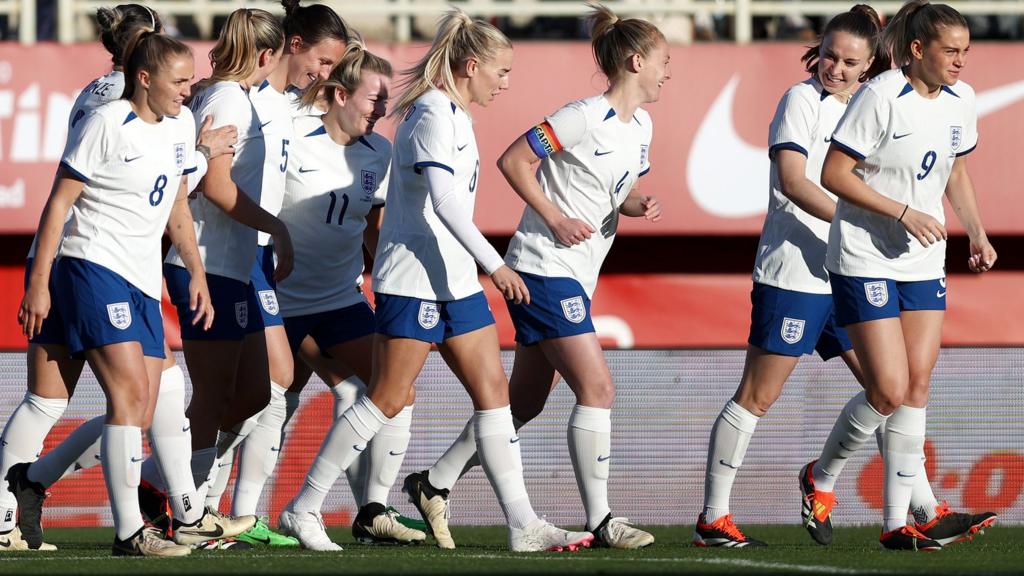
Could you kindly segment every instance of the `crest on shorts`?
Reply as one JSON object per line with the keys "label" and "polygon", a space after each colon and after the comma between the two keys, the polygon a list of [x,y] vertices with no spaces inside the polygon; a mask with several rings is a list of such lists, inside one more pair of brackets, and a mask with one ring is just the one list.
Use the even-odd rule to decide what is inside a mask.
{"label": "crest on shorts", "polygon": [[440,317],[438,306],[436,303],[428,302],[421,302],[420,304],[418,316],[418,322],[423,329],[432,329],[438,324]]}
{"label": "crest on shorts", "polygon": [[259,301],[261,305],[266,312],[271,315],[277,315],[279,311],[278,302],[275,291],[273,290],[263,290],[258,292]]}
{"label": "crest on shorts", "polygon": [[180,170],[184,168],[185,160],[185,143],[175,143],[174,146],[175,162],[176,168]]}
{"label": "crest on shorts", "polygon": [[784,317],[781,329],[781,336],[784,341],[789,344],[795,344],[801,340],[804,334],[805,320],[786,317]]}
{"label": "crest on shorts", "polygon": [[124,330],[131,326],[132,320],[130,305],[126,302],[121,302],[107,305],[108,317],[112,325],[119,330]]}
{"label": "crest on shorts", "polygon": [[962,143],[962,126],[950,126],[950,146],[952,151],[957,151],[960,147]]}
{"label": "crest on shorts", "polygon": [[576,324],[581,323],[586,317],[587,313],[582,296],[575,296],[575,297],[564,299],[560,301],[564,316],[569,321]]}
{"label": "crest on shorts", "polygon": [[246,328],[248,323],[248,306],[246,301],[235,302],[235,316],[238,326],[242,328]]}
{"label": "crest on shorts", "polygon": [[366,170],[361,170],[361,176],[362,188],[364,195],[362,199],[364,202],[372,200],[373,195],[377,188],[378,184],[377,172]]}
{"label": "crest on shorts", "polygon": [[886,282],[882,281],[864,282],[864,288],[867,300],[873,306],[881,308],[887,304],[889,297]]}

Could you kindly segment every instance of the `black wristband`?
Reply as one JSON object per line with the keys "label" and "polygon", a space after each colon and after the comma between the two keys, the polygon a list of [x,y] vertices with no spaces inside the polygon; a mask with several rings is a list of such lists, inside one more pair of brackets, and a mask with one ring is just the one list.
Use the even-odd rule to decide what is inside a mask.
{"label": "black wristband", "polygon": [[902,220],[909,208],[909,204],[906,204],[904,209],[900,216],[897,220],[897,222],[901,222]]}

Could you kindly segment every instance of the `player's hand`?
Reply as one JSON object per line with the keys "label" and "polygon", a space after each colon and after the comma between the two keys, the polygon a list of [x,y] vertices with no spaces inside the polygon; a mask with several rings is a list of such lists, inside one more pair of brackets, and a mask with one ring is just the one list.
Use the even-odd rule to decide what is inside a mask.
{"label": "player's hand", "polygon": [[971,240],[970,245],[970,251],[971,255],[968,260],[969,269],[973,272],[980,273],[990,270],[994,265],[997,259],[996,252],[985,236],[977,240]]}
{"label": "player's hand", "polygon": [[289,276],[293,270],[294,258],[294,252],[290,235],[285,225],[281,222],[279,230],[272,234],[272,239],[274,252],[276,259],[276,264],[273,276],[275,282],[280,282]]}
{"label": "player's hand", "polygon": [[518,274],[506,265],[503,265],[490,275],[495,286],[502,294],[506,300],[510,300],[517,304],[523,303],[530,304],[530,296],[529,291],[522,279]]}
{"label": "player's hand", "polygon": [[640,205],[643,210],[643,217],[650,222],[658,222],[661,218],[662,212],[660,204],[655,196],[642,196],[640,199]]}
{"label": "player's hand", "polygon": [[947,238],[947,232],[943,225],[934,218],[927,214],[908,207],[902,218],[901,223],[911,235],[915,237],[924,247],[928,247]]}
{"label": "player's hand", "polygon": [[224,155],[234,155],[234,145],[237,141],[237,127],[233,125],[226,125],[216,129],[210,129],[214,118],[208,115],[204,120],[197,137],[197,145],[203,145],[208,147],[210,151],[210,156],[208,160]]}
{"label": "player's hand", "polygon": [[205,331],[209,330],[213,323],[214,317],[214,310],[207,283],[205,273],[192,275],[189,286],[189,308],[193,313],[191,325],[195,326],[202,322],[202,329]]}
{"label": "player's hand", "polygon": [[30,283],[29,288],[23,298],[18,313],[18,321],[22,326],[22,331],[30,340],[41,332],[42,325],[50,310],[51,302],[48,287],[44,286],[40,288],[35,287]]}
{"label": "player's hand", "polygon": [[572,246],[580,244],[589,239],[595,231],[590,225],[578,219],[563,216],[558,220],[549,224],[549,228],[556,237],[559,242],[567,246]]}

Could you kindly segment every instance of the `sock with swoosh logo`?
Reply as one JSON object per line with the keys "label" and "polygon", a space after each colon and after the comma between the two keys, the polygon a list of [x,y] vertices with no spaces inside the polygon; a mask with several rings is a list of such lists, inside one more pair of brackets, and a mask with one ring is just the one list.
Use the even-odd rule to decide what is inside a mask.
{"label": "sock with swoosh logo", "polygon": [[902,405],[886,421],[883,456],[885,481],[884,486],[884,533],[907,525],[907,517],[912,492],[923,468],[921,455],[923,451],[926,428],[926,409]]}
{"label": "sock with swoosh logo", "polygon": [[577,404],[572,410],[567,431],[569,451],[581,497],[582,497],[587,518],[587,529],[596,529],[611,511],[608,503],[607,492],[611,454],[611,443],[610,439],[611,427],[610,409],[585,406]]}
{"label": "sock with swoosh logo", "polygon": [[538,517],[531,506],[524,482],[520,448],[520,440],[515,431],[510,406],[505,406],[500,408],[475,411],[475,431],[479,457],[487,477],[505,514],[509,527],[522,529]]}
{"label": "sock with swoosh logo", "polygon": [[5,479],[9,470],[13,465],[35,460],[41,451],[46,436],[63,414],[68,404],[68,399],[50,399],[28,392],[12,414],[4,429],[0,454],[0,502],[0,533],[10,532],[15,526],[15,513],[17,503],[13,495],[8,491]]}
{"label": "sock with swoosh logo", "polygon": [[[925,466],[926,456],[922,450],[921,457],[922,463],[918,477],[911,494],[910,509],[918,524],[925,524],[936,518],[939,504],[932,490]],[[878,449],[880,454],[884,454],[884,426],[880,426],[875,434]]]}
{"label": "sock with swoosh logo", "polygon": [[707,523],[712,523],[729,513],[729,501],[736,474],[741,465],[751,438],[756,428],[759,418],[731,399],[725,405],[714,423],[710,436],[705,477],[704,507],[703,511]]}
{"label": "sock with swoosh logo", "polygon": [[[357,376],[352,375],[330,388],[334,399],[333,404],[333,417],[335,421],[350,408],[360,396],[365,393],[366,386]],[[367,452],[364,452],[358,457],[344,471],[355,502],[360,504],[365,502],[365,477],[363,473],[366,468]]]}
{"label": "sock with swoosh logo", "polygon": [[232,505],[232,516],[255,515],[258,503],[266,483],[276,467],[283,444],[284,435],[283,431],[287,416],[286,388],[271,381],[271,391],[269,404],[259,415],[257,424],[238,449],[238,468]]}
{"label": "sock with swoosh logo", "polygon": [[864,392],[860,392],[847,402],[836,421],[825,443],[821,454],[812,470],[815,488],[824,492],[831,492],[849,457],[856,453],[876,431],[885,424],[887,417],[879,413],[867,400]]}
{"label": "sock with swoosh logo", "polygon": [[[174,518],[184,524],[192,524],[202,517],[203,509],[196,496],[196,489],[191,472],[191,424],[185,413],[185,379],[181,368],[176,365],[162,372],[152,423],[148,433],[153,456],[149,459],[157,462],[161,477],[153,479],[163,481]],[[152,466],[143,465],[143,476],[150,481],[147,471],[152,472]]]}
{"label": "sock with swoosh logo", "polygon": [[410,429],[412,421],[413,406],[406,407],[384,425],[374,437],[366,451],[366,466],[365,501],[358,503],[362,506],[372,502],[387,505],[388,495],[398,476],[411,436]]}
{"label": "sock with swoosh logo", "polygon": [[127,540],[142,528],[144,524],[138,501],[138,489],[143,458],[142,443],[142,432],[140,427],[106,424],[103,429],[101,440],[102,465],[116,533],[119,540]]}

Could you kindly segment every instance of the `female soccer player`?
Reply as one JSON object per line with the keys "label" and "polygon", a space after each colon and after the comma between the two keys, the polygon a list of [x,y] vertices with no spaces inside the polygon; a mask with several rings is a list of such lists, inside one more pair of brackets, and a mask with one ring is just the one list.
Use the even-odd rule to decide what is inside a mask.
{"label": "female soccer player", "polygon": [[[125,48],[125,86],[122,99],[100,107],[71,133],[54,186],[41,218],[38,248],[40,254],[57,253],[54,317],[60,319],[70,353],[85,356],[108,398],[107,422],[102,433],[103,468],[117,534],[111,551],[116,555],[181,556],[189,554],[189,547],[163,540],[155,529],[145,528],[138,505],[137,489],[142,459],[141,429],[149,426],[151,395],[155,396],[165,351],[159,305],[162,284],[159,264],[163,231],[166,226],[192,277],[187,293],[196,317],[208,329],[214,317],[186,201],[187,181],[182,177],[194,169],[195,124],[190,111],[181,104],[189,96],[193,69],[192,51],[182,43],[149,30],[139,30]],[[44,257],[34,260],[27,292],[18,316],[29,338],[35,335],[51,311],[49,283],[52,261]],[[74,210],[61,239],[64,216],[73,205]]]}
{"label": "female soccer player", "polygon": [[[569,421],[568,445],[587,518],[586,525],[598,545],[619,548],[641,548],[654,542],[653,536],[612,515],[606,494],[611,454],[611,408],[614,398],[614,385],[590,317],[590,299],[596,287],[599,269],[614,239],[619,215],[658,221],[662,212],[655,197],[639,193],[637,182],[650,169],[649,149],[653,128],[651,118],[640,105],[657,102],[662,84],[670,78],[668,45],[657,27],[640,19],[620,19],[603,5],[589,4],[594,9],[589,19],[594,56],[609,85],[605,93],[569,103],[515,141],[502,156],[498,164],[511,187],[528,203],[504,261],[524,278],[532,302],[509,301],[508,308],[516,329],[517,346],[511,382],[512,407],[519,427],[540,413],[552,388],[563,376],[578,400]],[[421,511],[435,532],[446,534],[447,494],[473,457],[479,444],[473,442],[472,420],[456,442],[429,471],[409,475],[404,486],[414,501],[422,501]]]}
{"label": "female soccer player", "polygon": [[[410,390],[434,343],[469,393],[476,409],[477,433],[483,465],[509,523],[511,550],[573,549],[590,544],[591,534],[562,531],[535,516],[522,477],[519,439],[515,436],[493,320],[477,277],[476,262],[480,263],[506,298],[529,302],[529,293],[519,276],[510,270],[471,221],[480,164],[468,108],[473,103],[484,107],[507,88],[513,53],[510,41],[494,27],[454,9],[443,17],[430,50],[404,77],[404,92],[392,114],[401,120],[396,134],[386,213],[374,265],[377,335],[374,342],[373,373],[368,392],[341,416],[321,448],[319,462],[328,463],[334,478],[355,459],[388,420],[398,415],[407,403]],[[305,541],[329,541],[316,515],[333,478],[326,482],[307,483],[281,514],[281,526]],[[377,523],[367,517],[364,509],[365,526]]]}
{"label": "female soccer player", "polygon": [[[970,45],[967,23],[957,11],[945,5],[916,0],[906,4],[888,24],[883,38],[898,69],[887,71],[866,84],[854,98],[835,131],[822,169],[822,185],[839,197],[830,232],[825,268],[830,272],[838,324],[846,328],[862,367],[865,391],[846,406],[812,472],[815,484],[823,479],[827,470],[835,470],[875,429],[884,424],[883,457],[885,463],[884,524],[880,540],[885,549],[934,550],[964,534],[945,534],[949,524],[915,517],[916,526],[906,524],[911,493],[923,471],[923,452],[929,380],[939,352],[946,297],[943,192],[971,238],[968,266],[976,273],[991,269],[997,257],[981,223],[965,156],[978,144],[974,89],[959,79]],[[946,509],[937,506],[920,511],[938,518]]]}
{"label": "female soccer player", "polygon": [[[704,507],[698,518],[693,538],[694,545],[732,547],[761,546],[766,543],[747,537],[735,524],[728,508],[733,483],[757,423],[777,399],[801,355],[818,352],[825,361],[840,356],[860,381],[860,368],[845,330],[835,325],[831,290],[825,264],[829,225],[836,210],[835,197],[821,189],[819,177],[832,134],[851,97],[865,81],[889,69],[890,61],[881,41],[881,24],[875,11],[867,5],[857,5],[828,22],[820,42],[805,53],[801,59],[811,77],[789,88],[782,98],[768,132],[771,160],[770,199],[753,272],[751,327],[743,376],[737,391],[721,411],[711,431],[705,475]],[[811,532],[831,541],[831,525],[825,513]]]}

